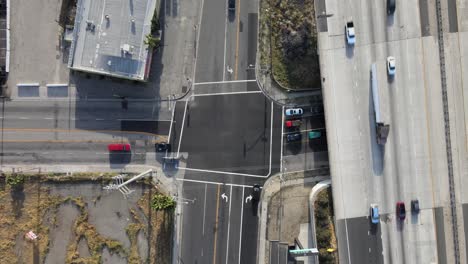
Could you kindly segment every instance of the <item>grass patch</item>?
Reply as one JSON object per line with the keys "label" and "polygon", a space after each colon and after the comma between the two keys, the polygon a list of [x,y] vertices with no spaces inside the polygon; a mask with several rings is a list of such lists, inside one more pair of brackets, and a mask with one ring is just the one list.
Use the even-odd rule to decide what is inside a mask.
{"label": "grass patch", "polygon": [[331,249],[335,250],[337,248],[333,220],[333,202],[332,198],[331,189],[327,187],[327,189],[320,192],[315,203],[315,212],[314,210],[315,218],[316,230],[317,246],[319,250],[319,263],[331,264],[338,263],[338,258],[334,252],[328,252],[327,249]]}
{"label": "grass patch", "polygon": [[289,89],[320,88],[320,75],[317,45],[317,33],[315,19],[314,0],[261,0],[260,36],[261,64],[266,65],[270,64],[272,73],[275,80],[284,87]]}

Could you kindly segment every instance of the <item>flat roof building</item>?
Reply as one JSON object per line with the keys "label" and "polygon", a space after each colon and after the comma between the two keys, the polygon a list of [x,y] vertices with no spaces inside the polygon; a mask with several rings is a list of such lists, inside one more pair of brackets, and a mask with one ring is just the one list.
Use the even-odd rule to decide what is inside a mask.
{"label": "flat roof building", "polygon": [[78,0],[72,42],[70,52],[69,67],[74,70],[106,75],[121,78],[143,81],[147,80],[151,61],[150,49],[144,42],[147,35],[151,33],[151,22],[155,9],[157,0]]}

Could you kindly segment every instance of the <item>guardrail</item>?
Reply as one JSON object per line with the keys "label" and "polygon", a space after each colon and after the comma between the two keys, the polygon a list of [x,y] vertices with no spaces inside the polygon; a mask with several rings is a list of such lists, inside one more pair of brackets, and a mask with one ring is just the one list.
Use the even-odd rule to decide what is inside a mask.
{"label": "guardrail", "polygon": [[441,82],[442,94],[444,117],[445,129],[446,151],[447,155],[448,175],[449,183],[450,201],[450,205],[452,222],[452,226],[454,249],[454,254],[455,264],[459,264],[460,262],[459,242],[457,226],[458,227],[457,219],[456,204],[452,158],[451,142],[450,133],[450,123],[448,101],[447,88],[447,84],[445,66],[444,41],[443,36],[443,32],[442,13],[440,0],[436,0],[436,10],[438,26],[439,56],[440,64]]}

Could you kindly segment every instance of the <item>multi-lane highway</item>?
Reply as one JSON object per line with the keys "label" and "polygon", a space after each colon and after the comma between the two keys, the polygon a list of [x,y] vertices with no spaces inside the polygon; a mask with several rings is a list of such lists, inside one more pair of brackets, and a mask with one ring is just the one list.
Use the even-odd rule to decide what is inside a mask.
{"label": "multi-lane highway", "polygon": [[[451,230],[450,223],[443,215],[449,203],[444,127],[437,36],[437,22],[432,1],[398,1],[394,16],[387,15],[385,1],[375,1],[368,3],[352,1],[318,1],[318,14],[332,14],[332,16],[319,18],[319,43],[324,91],[327,132],[337,225],[340,259],[341,263],[454,263],[445,252],[453,252],[445,242],[446,231]],[[371,63],[376,63],[378,86],[381,92],[380,109],[382,117],[390,124],[390,132],[386,146],[379,146],[376,141],[370,74]],[[380,205],[381,220],[376,232],[370,232],[371,228],[368,220],[369,208],[372,203]],[[356,43],[353,47],[345,45],[344,26],[347,20],[353,20],[356,28]],[[396,74],[394,78],[387,78],[386,59],[389,55],[396,57]],[[396,216],[396,201],[404,201],[408,210],[405,221],[399,221]],[[410,203],[411,199],[419,199],[422,210],[418,215],[410,214]]]}

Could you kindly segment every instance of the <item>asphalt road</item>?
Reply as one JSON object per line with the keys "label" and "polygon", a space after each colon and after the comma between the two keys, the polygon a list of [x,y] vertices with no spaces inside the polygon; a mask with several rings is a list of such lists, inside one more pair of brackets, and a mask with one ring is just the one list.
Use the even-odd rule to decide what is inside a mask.
{"label": "asphalt road", "polygon": [[257,87],[252,67],[255,63],[257,27],[257,1],[236,1],[236,12],[227,12],[227,1],[204,0],[198,47],[194,84],[191,97],[185,102],[177,102],[174,113],[174,121],[171,132],[170,139],[174,155],[179,155],[186,163],[184,179],[179,179],[182,183],[182,195],[193,202],[183,206],[179,257],[180,263],[256,263],[257,239],[257,204],[248,199],[254,184],[263,184],[267,177],[279,171],[280,167],[282,113],[282,109],[268,101]]}
{"label": "asphalt road", "polygon": [[[324,89],[328,144],[330,156],[335,210],[338,230],[348,230],[347,234],[338,232],[340,263],[368,263],[372,258],[378,263],[428,263],[437,261],[439,251],[443,251],[436,242],[437,227],[433,217],[433,208],[447,204],[447,178],[442,183],[440,176],[446,167],[445,150],[443,137],[444,129],[442,114],[438,57],[433,54],[438,49],[436,39],[432,36],[422,37],[422,33],[429,36],[436,20],[432,15],[423,19],[429,25],[429,32],[421,22],[421,15],[419,1],[398,2],[394,16],[387,16],[385,1],[375,1],[368,5],[357,4],[353,1],[326,1],[326,12],[334,15],[328,18],[327,32],[320,33],[320,58],[323,65]],[[381,117],[390,125],[390,134],[385,148],[377,145],[375,138],[375,123],[370,81],[370,70],[372,62],[377,64],[377,77],[380,94]],[[375,242],[362,247],[355,241],[366,241],[368,237],[368,224],[364,221],[353,220],[368,216],[370,203],[379,203],[381,214],[389,215],[389,221],[380,223],[382,237]],[[395,219],[395,205],[397,201],[404,201],[409,209],[410,199],[419,198],[423,210],[418,218],[409,218],[401,225]],[[356,45],[352,47],[345,45],[344,26],[348,19],[353,19],[356,29]],[[394,78],[387,78],[386,59],[389,55],[396,57],[396,74]],[[380,243],[383,257],[375,258],[369,256],[369,252],[380,252]]]}

